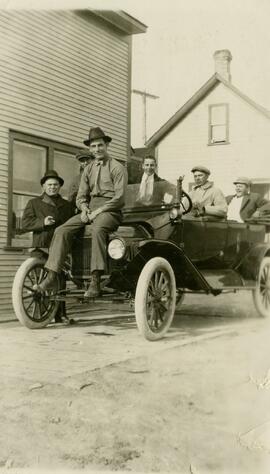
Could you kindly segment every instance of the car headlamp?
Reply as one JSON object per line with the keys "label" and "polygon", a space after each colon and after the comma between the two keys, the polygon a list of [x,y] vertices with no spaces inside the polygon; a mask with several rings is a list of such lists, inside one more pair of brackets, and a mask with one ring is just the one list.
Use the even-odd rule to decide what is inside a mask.
{"label": "car headlamp", "polygon": [[175,207],[174,207],[169,211],[169,215],[170,219],[174,220],[177,219],[180,214],[179,209]]}
{"label": "car headlamp", "polygon": [[126,250],[126,246],[124,241],[123,240],[118,238],[114,238],[109,242],[108,249],[108,253],[111,258],[117,260],[121,259],[124,255]]}

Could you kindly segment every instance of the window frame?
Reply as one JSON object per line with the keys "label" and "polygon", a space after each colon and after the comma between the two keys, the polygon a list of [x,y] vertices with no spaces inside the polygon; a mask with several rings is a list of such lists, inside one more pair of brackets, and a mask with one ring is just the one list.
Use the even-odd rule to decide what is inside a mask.
{"label": "window frame", "polygon": [[12,229],[13,195],[13,145],[14,141],[20,141],[26,143],[28,143],[46,148],[46,170],[53,169],[54,159],[54,151],[70,153],[75,155],[82,147],[68,144],[25,133],[10,129],[9,134],[8,168],[8,208],[7,231],[7,244],[6,249],[17,249],[21,251],[26,247],[22,246],[17,246],[12,243],[13,238],[12,235]]}
{"label": "window frame", "polygon": [[[209,104],[208,107],[208,146],[214,146],[225,145],[230,144],[229,139],[229,104],[227,103],[217,103],[213,104]],[[226,129],[226,136],[225,141],[221,141],[213,142],[212,139],[212,125],[213,127],[212,120],[212,111],[215,107],[219,107],[222,106],[225,108],[225,123],[222,125],[225,125]]]}

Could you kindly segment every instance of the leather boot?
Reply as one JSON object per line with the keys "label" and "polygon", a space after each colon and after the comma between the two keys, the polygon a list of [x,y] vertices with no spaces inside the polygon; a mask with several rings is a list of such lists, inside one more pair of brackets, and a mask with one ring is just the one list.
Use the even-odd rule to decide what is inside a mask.
{"label": "leather boot", "polygon": [[99,296],[101,292],[100,287],[100,272],[97,270],[92,272],[90,285],[84,295],[84,297],[89,298],[94,298]]}
{"label": "leather boot", "polygon": [[33,285],[33,290],[34,290],[40,293],[44,293],[48,290],[54,289],[56,285],[57,281],[57,273],[51,270],[49,270],[47,275],[45,279],[39,284],[37,284]]}

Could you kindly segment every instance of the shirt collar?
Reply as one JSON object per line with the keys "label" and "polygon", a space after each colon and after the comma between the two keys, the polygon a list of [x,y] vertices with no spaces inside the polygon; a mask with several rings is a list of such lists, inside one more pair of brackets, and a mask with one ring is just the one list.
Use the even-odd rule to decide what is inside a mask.
{"label": "shirt collar", "polygon": [[109,159],[108,155],[107,157],[105,157],[101,160],[96,160],[95,158],[94,162],[95,166],[105,165],[109,160]]}
{"label": "shirt collar", "polygon": [[194,189],[202,188],[200,189],[206,190],[212,187],[213,187],[213,183],[211,183],[207,181],[207,182],[202,185],[196,185],[195,184]]}
{"label": "shirt collar", "polygon": [[142,175],[142,180],[140,181],[149,181],[154,180],[154,174],[150,175],[149,175],[144,172],[143,177]]}

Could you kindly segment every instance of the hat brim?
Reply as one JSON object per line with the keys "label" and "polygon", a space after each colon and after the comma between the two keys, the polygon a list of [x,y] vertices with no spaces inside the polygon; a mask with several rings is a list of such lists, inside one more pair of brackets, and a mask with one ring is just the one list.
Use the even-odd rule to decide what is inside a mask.
{"label": "hat brim", "polygon": [[211,174],[210,170],[203,169],[199,168],[194,168],[190,171],[193,173],[197,171],[205,174],[209,175]]}
{"label": "hat brim", "polygon": [[237,181],[233,182],[234,185],[239,184],[243,184],[247,186],[250,186],[251,183],[244,182],[240,181]]}
{"label": "hat brim", "polygon": [[64,181],[61,177],[57,177],[52,175],[53,176],[47,176],[43,177],[40,181],[41,186],[42,185],[49,179],[54,179],[58,180],[58,181],[61,187],[62,185],[63,187]]}
{"label": "hat brim", "polygon": [[113,139],[109,136],[108,136],[104,135],[106,136],[95,137],[97,138],[87,139],[82,142],[87,146],[89,146],[91,142],[95,140],[102,139],[107,143],[111,142],[112,140]]}

